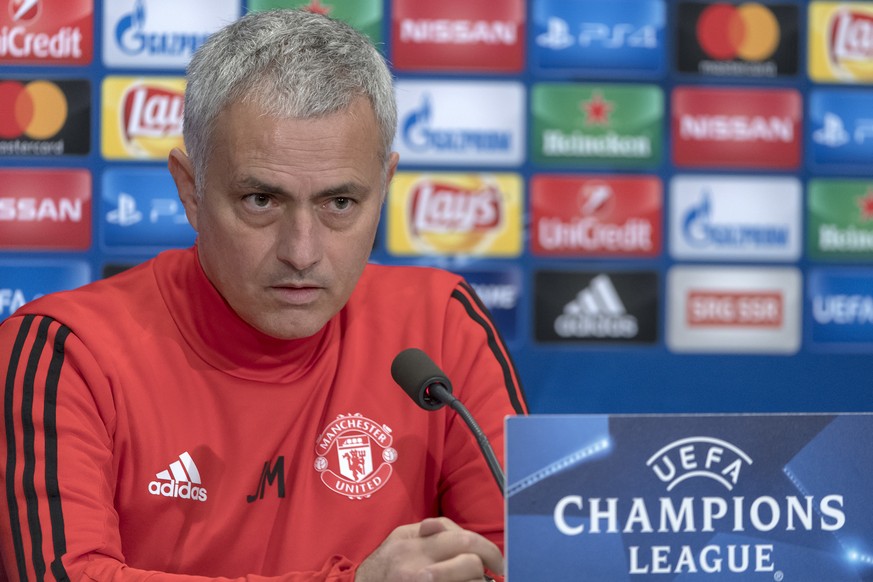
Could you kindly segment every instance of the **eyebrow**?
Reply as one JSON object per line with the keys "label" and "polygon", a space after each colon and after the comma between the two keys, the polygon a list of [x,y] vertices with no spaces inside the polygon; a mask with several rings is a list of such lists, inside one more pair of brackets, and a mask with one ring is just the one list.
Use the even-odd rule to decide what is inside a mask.
{"label": "eyebrow", "polygon": [[[361,196],[367,194],[368,188],[362,184],[357,182],[350,181],[327,188],[317,192],[314,196],[315,198],[348,195],[356,195]],[[290,193],[283,187],[265,182],[253,177],[246,177],[237,183],[238,187],[242,189],[249,189],[271,194],[276,194],[289,195]]]}

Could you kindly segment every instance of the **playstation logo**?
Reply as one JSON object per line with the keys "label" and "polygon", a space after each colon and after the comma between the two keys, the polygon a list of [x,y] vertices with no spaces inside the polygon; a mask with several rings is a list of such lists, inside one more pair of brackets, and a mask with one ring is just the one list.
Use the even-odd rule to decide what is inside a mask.
{"label": "playstation logo", "polygon": [[849,135],[844,126],[843,120],[837,115],[828,111],[823,117],[823,123],[822,127],[814,132],[812,137],[815,142],[828,147],[838,147],[845,144],[850,140]]}
{"label": "playstation logo", "polygon": [[561,50],[570,47],[575,43],[575,39],[569,33],[569,27],[566,21],[560,18],[554,17],[550,17],[547,22],[547,31],[539,35],[536,40],[537,44],[542,47],[557,50]]}
{"label": "playstation logo", "polygon": [[137,209],[136,202],[133,196],[123,192],[118,195],[118,206],[116,210],[109,211],[106,216],[107,221],[112,224],[116,224],[120,226],[130,226],[139,223],[143,217],[142,213]]}

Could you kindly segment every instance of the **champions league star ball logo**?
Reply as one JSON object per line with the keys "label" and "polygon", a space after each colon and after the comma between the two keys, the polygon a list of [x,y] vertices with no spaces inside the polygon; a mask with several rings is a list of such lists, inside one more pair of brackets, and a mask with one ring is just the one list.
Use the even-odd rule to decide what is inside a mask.
{"label": "champions league star ball logo", "polygon": [[694,437],[675,441],[664,447],[650,457],[646,464],[652,469],[659,479],[667,484],[666,490],[670,491],[680,483],[688,479],[702,477],[711,479],[721,484],[730,492],[737,483],[743,468],[751,465],[753,461],[744,451],[724,440],[707,437]]}
{"label": "champions league star ball logo", "polygon": [[[769,540],[804,532],[836,532],[846,525],[845,499],[842,494],[811,495],[749,494],[748,488],[738,492],[736,488],[753,463],[751,456],[730,442],[707,436],[693,436],[676,440],[662,447],[648,457],[645,466],[671,496],[640,490],[645,496],[626,497],[566,495],[559,499],[553,510],[554,526],[565,536],[597,536],[601,534],[620,534],[633,541],[626,547],[628,574],[640,576],[668,574],[735,574],[770,573],[775,581],[782,580],[783,573],[778,569],[777,545]],[[755,537],[762,543],[726,543],[717,540],[733,536]],[[714,482],[715,487],[705,486],[706,481]]]}
{"label": "champions league star ball logo", "polygon": [[326,486],[335,492],[353,499],[361,499],[366,498],[386,484],[392,473],[391,464],[397,460],[397,452],[392,446],[391,429],[359,414],[340,415],[323,430],[316,443],[316,457],[314,468],[320,473],[322,481]]}

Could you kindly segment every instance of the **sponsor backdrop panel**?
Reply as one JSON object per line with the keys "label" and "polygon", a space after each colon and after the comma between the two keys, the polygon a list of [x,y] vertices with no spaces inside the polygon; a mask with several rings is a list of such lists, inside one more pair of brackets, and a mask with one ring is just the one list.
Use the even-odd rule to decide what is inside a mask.
{"label": "sponsor backdrop panel", "polygon": [[112,275],[168,248],[188,246],[195,240],[166,169],[167,151],[181,145],[185,64],[210,32],[250,10],[301,7],[345,20],[377,41],[396,73],[399,121],[395,145],[402,164],[390,191],[372,258],[380,263],[437,265],[463,274],[479,292],[514,354],[534,412],[847,411],[873,409],[867,370],[873,350],[873,109],[873,1],[540,0],[0,0],[0,318],[37,296]]}

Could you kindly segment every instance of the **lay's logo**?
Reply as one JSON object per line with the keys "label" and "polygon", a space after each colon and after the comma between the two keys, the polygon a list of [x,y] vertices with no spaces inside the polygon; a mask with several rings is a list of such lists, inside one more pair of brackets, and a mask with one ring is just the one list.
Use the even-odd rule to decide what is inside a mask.
{"label": "lay's logo", "polygon": [[165,78],[157,77],[142,79],[118,77],[106,77],[103,86],[103,156],[109,159],[164,159],[173,147],[183,147],[182,134],[184,103],[184,80],[180,78]]}
{"label": "lay's logo", "polygon": [[809,43],[809,75],[813,80],[827,82],[866,83],[873,81],[873,3],[851,3],[813,2],[809,9],[810,34]]}
{"label": "lay's logo", "polygon": [[441,255],[456,254],[490,256],[517,256],[521,249],[521,197],[522,183],[520,177],[514,174],[487,175],[438,173],[432,174],[398,173],[392,182],[389,207],[388,249],[391,253],[402,255]]}
{"label": "lay's logo", "polygon": [[132,141],[140,137],[149,138],[163,138],[169,136],[181,134],[183,121],[184,92],[165,89],[160,87],[148,86],[140,86],[129,89],[123,100],[123,113],[125,139]]}
{"label": "lay's logo", "polygon": [[418,234],[431,232],[438,233],[469,233],[487,231],[498,227],[504,213],[501,195],[492,184],[484,184],[481,188],[468,189],[449,183],[424,181],[416,185],[411,193],[410,218],[413,233]]}

